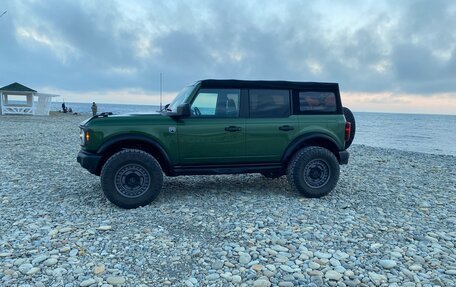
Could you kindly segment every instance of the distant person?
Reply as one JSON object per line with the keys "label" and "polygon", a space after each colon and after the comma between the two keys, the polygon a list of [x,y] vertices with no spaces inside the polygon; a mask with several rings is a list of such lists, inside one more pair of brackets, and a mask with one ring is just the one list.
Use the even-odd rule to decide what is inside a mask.
{"label": "distant person", "polygon": [[62,112],[65,113],[66,113],[66,106],[64,101],[62,104]]}
{"label": "distant person", "polygon": [[73,112],[71,107],[69,107],[68,110],[69,113],[72,113]]}
{"label": "distant person", "polygon": [[97,113],[97,106],[95,102],[94,101],[91,107],[92,113],[94,117]]}

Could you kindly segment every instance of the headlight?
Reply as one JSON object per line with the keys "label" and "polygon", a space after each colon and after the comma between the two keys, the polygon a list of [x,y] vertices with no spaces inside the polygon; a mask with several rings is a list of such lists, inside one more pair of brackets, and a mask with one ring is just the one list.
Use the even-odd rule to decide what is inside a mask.
{"label": "headlight", "polygon": [[90,137],[88,131],[84,131],[81,127],[80,132],[80,145],[83,146],[88,142]]}

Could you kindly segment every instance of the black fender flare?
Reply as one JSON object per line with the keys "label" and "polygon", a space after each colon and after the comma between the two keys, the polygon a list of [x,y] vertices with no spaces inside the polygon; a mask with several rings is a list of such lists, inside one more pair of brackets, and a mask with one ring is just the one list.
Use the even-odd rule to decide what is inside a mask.
{"label": "black fender flare", "polygon": [[[160,155],[163,162],[163,167],[166,172],[170,170],[172,165],[169,157],[165,149],[155,140],[147,136],[139,134],[124,134],[120,135],[114,136],[105,142],[98,148],[97,153],[101,155],[105,153],[109,148],[118,143],[126,141],[133,142],[142,142],[148,145],[153,147]],[[156,159],[159,160],[161,159]]]}
{"label": "black fender flare", "polygon": [[[321,133],[315,132],[299,136],[290,143],[283,154],[282,159],[281,158],[282,163],[287,163],[296,152],[302,147],[308,145],[316,145],[316,143],[321,143],[322,141],[326,143],[325,145],[322,145],[322,147],[328,148],[336,157],[340,162],[339,150],[338,146],[335,140],[331,136]],[[328,147],[327,145],[331,145]]]}

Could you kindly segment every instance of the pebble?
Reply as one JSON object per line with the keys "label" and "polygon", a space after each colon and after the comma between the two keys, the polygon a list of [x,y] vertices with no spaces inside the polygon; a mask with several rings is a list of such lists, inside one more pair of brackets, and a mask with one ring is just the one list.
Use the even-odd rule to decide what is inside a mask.
{"label": "pebble", "polygon": [[18,269],[21,273],[26,274],[33,266],[33,265],[29,263],[25,263],[25,264],[20,265]]}
{"label": "pebble", "polygon": [[397,263],[393,260],[380,260],[379,263],[382,267],[386,269],[390,269],[396,267],[397,265]]}
{"label": "pebble", "polygon": [[220,278],[220,275],[217,273],[213,273],[211,274],[210,274],[206,276],[206,280],[210,281],[214,281]]}
{"label": "pebble", "polygon": [[294,271],[290,266],[286,265],[280,265],[280,269],[281,269],[286,272],[293,273]]}
{"label": "pebble", "polygon": [[247,253],[245,253],[241,252],[239,255],[239,263],[245,265],[247,265],[251,260],[251,256]]}
{"label": "pebble", "polygon": [[125,283],[126,281],[127,280],[123,277],[117,276],[111,276],[106,279],[107,283],[113,285],[121,285]]}
{"label": "pebble", "polygon": [[339,273],[333,270],[328,270],[325,274],[325,278],[332,280],[338,281],[339,280],[342,278],[342,275]]}
{"label": "pebble", "polygon": [[237,275],[233,275],[235,276],[232,276],[232,280],[231,281],[235,284],[237,284],[241,282],[242,280],[241,276]]}
{"label": "pebble", "polygon": [[96,275],[103,273],[105,270],[105,266],[104,264],[100,264],[100,265],[95,266],[92,271],[94,271],[92,272]]}
{"label": "pebble", "polygon": [[86,280],[85,280],[80,283],[79,286],[82,287],[87,287],[95,284],[98,282],[95,279],[91,278]]}
{"label": "pebble", "polygon": [[315,256],[322,259],[328,259],[332,257],[332,254],[318,251],[314,253],[314,257]]}
{"label": "pebble", "polygon": [[267,287],[271,286],[271,282],[267,279],[258,279],[254,281],[253,286],[256,287]]}
{"label": "pebble", "polygon": [[112,226],[108,225],[101,225],[103,226],[99,226],[97,229],[101,231],[107,231],[112,229]]}
{"label": "pebble", "polygon": [[46,266],[51,266],[57,264],[58,260],[55,258],[50,258],[46,260],[45,259],[44,264]]}
{"label": "pebble", "polygon": [[423,268],[421,267],[423,266],[415,264],[410,266],[409,265],[409,270],[414,271],[419,271]]}

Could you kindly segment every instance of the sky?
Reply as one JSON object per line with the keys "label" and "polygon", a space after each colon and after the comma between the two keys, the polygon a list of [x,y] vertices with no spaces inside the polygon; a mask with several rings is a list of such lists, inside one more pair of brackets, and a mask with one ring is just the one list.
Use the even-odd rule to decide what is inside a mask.
{"label": "sky", "polygon": [[456,114],[456,0],[374,1],[364,0],[336,1],[200,0],[170,1],[138,0],[1,0],[0,14],[7,11],[0,19],[0,87],[17,81],[40,92],[62,95],[56,101],[146,104],[159,104],[160,72],[163,76],[163,103],[169,102],[181,88],[201,79],[255,79],[330,82],[339,82],[343,104],[355,111]]}

